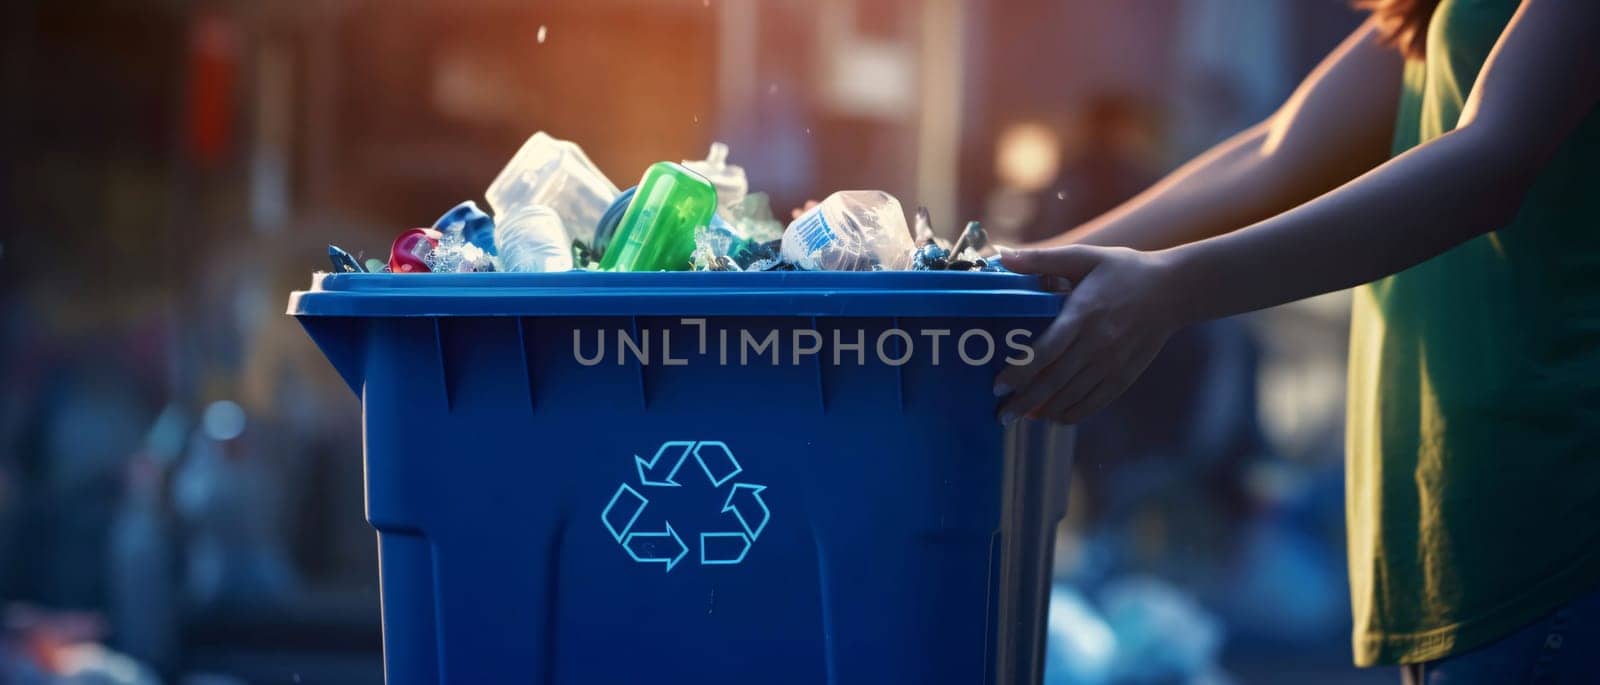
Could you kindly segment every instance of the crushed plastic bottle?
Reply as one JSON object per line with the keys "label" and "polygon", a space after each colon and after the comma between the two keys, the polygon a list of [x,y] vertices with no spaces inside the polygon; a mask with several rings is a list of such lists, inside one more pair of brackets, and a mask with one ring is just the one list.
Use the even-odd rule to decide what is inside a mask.
{"label": "crushed plastic bottle", "polygon": [[759,244],[758,248],[751,253],[755,258],[750,263],[742,265],[745,271],[792,271],[797,269],[794,265],[784,260],[781,256],[782,241],[780,239]]}
{"label": "crushed plastic bottle", "polygon": [[529,138],[486,190],[485,195],[496,216],[503,218],[531,205],[542,205],[552,209],[561,220],[571,238],[593,245],[596,229],[603,215],[619,193],[618,189],[593,163],[575,143],[558,139],[540,130]]}
{"label": "crushed plastic bottle", "polygon": [[683,160],[682,165],[706,178],[715,187],[719,208],[718,212],[725,220],[733,221],[734,211],[746,198],[748,191],[748,182],[746,174],[742,167],[727,163],[728,146],[721,142],[712,142],[705,160]]}
{"label": "crushed plastic bottle", "polygon": [[730,257],[729,253],[736,238],[731,232],[724,228],[707,226],[696,229],[694,237],[695,248],[691,256],[692,268],[697,271],[742,271],[741,267]]}
{"label": "crushed plastic bottle", "polygon": [[494,241],[499,251],[494,260],[496,270],[510,272],[555,272],[572,270],[574,264],[571,243],[561,218],[553,208],[532,203],[500,217],[494,229]]}
{"label": "crushed plastic bottle", "polygon": [[455,230],[443,233],[437,245],[425,259],[429,269],[436,273],[465,273],[494,271],[492,257],[477,245],[466,241],[461,231]]}
{"label": "crushed plastic bottle", "polygon": [[885,192],[869,190],[837,191],[820,203],[803,213],[788,226],[782,238],[782,257],[801,269],[840,271],[902,270],[910,266],[915,246],[906,224],[903,211],[897,199]]}
{"label": "crushed plastic bottle", "polygon": [[726,271],[769,270],[773,263],[779,261],[779,249],[781,241],[758,242],[747,238],[720,217],[713,215],[708,226],[696,230],[694,238],[696,247],[691,259],[695,271]]}

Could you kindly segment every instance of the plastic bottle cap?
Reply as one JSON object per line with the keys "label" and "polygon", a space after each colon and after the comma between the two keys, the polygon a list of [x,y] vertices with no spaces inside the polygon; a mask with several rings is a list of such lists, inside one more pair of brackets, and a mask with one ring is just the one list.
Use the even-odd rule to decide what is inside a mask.
{"label": "plastic bottle cap", "polygon": [[712,142],[706,160],[712,168],[720,170],[726,166],[726,162],[729,152],[728,146],[724,143],[720,142]]}

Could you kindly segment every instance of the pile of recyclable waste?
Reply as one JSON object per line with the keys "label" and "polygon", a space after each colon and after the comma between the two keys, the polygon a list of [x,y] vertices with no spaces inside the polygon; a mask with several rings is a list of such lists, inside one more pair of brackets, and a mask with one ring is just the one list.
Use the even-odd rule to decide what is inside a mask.
{"label": "pile of recyclable waste", "polygon": [[328,246],[334,272],[445,273],[603,271],[896,271],[900,270],[1003,271],[980,222],[969,222],[954,243],[937,237],[926,209],[918,207],[913,228],[908,228],[902,205],[890,194],[874,190],[844,190],[810,205],[786,226],[774,217],[767,195],[750,192],[744,168],[728,163],[728,146],[714,142],[705,160],[651,164],[637,185],[620,191],[575,144],[539,132],[530,137],[485,191],[488,212],[469,199],[444,213],[431,227],[405,229],[392,241],[387,262],[371,259],[364,263],[336,245]]}

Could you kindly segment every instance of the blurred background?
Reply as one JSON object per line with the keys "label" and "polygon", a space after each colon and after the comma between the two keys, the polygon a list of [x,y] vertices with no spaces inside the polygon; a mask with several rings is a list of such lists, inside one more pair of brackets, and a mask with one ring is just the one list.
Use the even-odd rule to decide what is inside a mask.
{"label": "blurred background", "polygon": [[[717,139],[780,213],[839,188],[879,188],[929,210],[941,234],[977,218],[1002,242],[1048,237],[1113,206],[1207,146],[1265,116],[1361,17],[1340,0],[455,0],[194,1],[190,0],[7,0],[0,9],[0,74],[8,102],[0,110],[0,529],[0,683],[381,683],[375,540],[362,517],[360,405],[284,311],[286,295],[325,268],[327,243],[381,259],[399,229],[427,225],[459,200],[476,199],[527,136],[539,129],[575,142],[622,188],[656,160],[700,159]],[[1052,685],[1132,683],[1389,683],[1396,674],[1350,667],[1342,514],[1342,427],[1347,299],[1337,295],[1195,328],[1175,337],[1134,391],[1080,429],[1071,511],[1060,533],[1047,681]]]}

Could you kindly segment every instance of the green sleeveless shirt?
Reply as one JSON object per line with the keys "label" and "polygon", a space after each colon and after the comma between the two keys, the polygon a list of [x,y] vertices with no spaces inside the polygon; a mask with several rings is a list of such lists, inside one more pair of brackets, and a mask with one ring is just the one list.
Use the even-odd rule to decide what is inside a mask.
{"label": "green sleeveless shirt", "polygon": [[[1349,375],[1347,490],[1348,552],[1354,620],[1353,647],[1357,664],[1427,662],[1495,640],[1600,584],[1600,115],[1589,115],[1537,179],[1512,223],[1410,269],[1355,290]],[[1407,63],[1393,151],[1397,154],[1452,130],[1486,57],[1517,7],[1517,0],[1442,0],[1432,20],[1425,60]]]}

